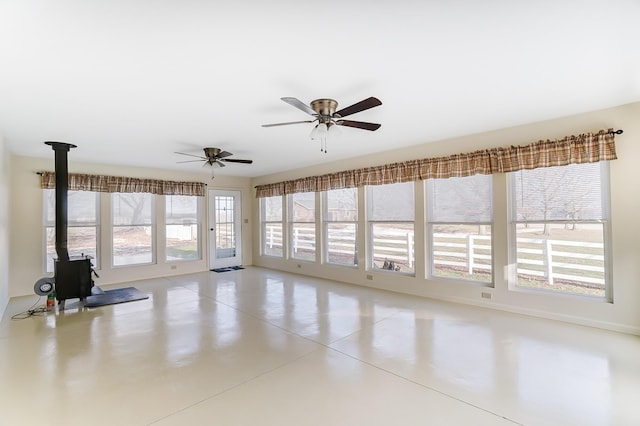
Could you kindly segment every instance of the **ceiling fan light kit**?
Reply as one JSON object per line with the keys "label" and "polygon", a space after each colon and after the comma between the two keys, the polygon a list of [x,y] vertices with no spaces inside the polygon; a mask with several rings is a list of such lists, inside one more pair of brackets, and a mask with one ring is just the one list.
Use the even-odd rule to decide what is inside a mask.
{"label": "ceiling fan light kit", "polygon": [[383,104],[381,101],[375,97],[371,97],[336,112],[339,103],[335,100],[326,98],[313,100],[308,106],[296,98],[290,97],[284,97],[280,99],[289,104],[314,117],[314,120],[266,124],[261,127],[272,127],[295,124],[306,123],[317,123],[313,128],[310,134],[310,139],[315,140],[319,140],[321,144],[321,151],[326,152],[326,143],[329,136],[333,138],[339,136],[340,132],[339,126],[345,126],[374,131],[382,126],[377,123],[372,123],[348,120],[343,120],[342,118]]}

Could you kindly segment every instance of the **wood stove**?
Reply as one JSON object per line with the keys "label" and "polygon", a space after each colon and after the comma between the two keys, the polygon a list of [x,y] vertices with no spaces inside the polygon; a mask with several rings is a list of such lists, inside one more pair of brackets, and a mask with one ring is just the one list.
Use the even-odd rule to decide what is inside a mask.
{"label": "wood stove", "polygon": [[79,298],[86,306],[86,298],[91,295],[94,284],[92,277],[93,267],[90,256],[76,256],[70,257],[67,248],[68,206],[68,173],[67,154],[75,145],[62,142],[49,141],[44,143],[51,146],[55,154],[55,196],[56,200],[55,207],[56,222],[55,231],[56,238],[55,245],[57,256],[55,260],[54,267],[56,299],[58,300],[60,309],[63,310],[66,299]]}

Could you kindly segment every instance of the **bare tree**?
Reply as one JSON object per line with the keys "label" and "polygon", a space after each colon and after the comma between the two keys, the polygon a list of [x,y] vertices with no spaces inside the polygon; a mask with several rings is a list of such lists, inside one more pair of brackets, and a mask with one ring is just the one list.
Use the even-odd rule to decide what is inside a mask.
{"label": "bare tree", "polygon": [[117,216],[121,221],[126,220],[127,224],[140,224],[144,223],[145,216],[144,218],[145,209],[148,205],[150,194],[130,193],[120,193],[118,199],[119,205],[114,207],[119,210]]}
{"label": "bare tree", "polygon": [[[567,220],[572,221],[579,220],[583,215],[588,214],[587,210],[600,209],[599,203],[600,191],[599,186],[594,187],[592,177],[593,171],[588,167],[598,167],[591,165],[573,165],[520,171],[516,176],[516,196],[518,220],[533,221],[539,220],[545,223],[543,233],[548,236],[550,232],[550,220]],[[567,229],[575,229],[572,223]]]}

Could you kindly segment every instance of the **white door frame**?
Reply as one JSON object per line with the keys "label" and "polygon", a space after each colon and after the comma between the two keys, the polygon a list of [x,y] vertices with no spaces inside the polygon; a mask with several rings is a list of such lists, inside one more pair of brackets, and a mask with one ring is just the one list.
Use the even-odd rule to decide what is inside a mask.
{"label": "white door frame", "polygon": [[[242,265],[242,220],[241,203],[242,193],[238,190],[229,190],[209,189],[208,196],[209,260],[209,269],[221,268]],[[232,197],[233,201],[233,223],[224,223],[220,224],[216,223],[216,207],[217,197]],[[232,237],[232,247],[221,250],[217,247],[217,234],[222,231],[222,227],[229,229],[235,234]]]}

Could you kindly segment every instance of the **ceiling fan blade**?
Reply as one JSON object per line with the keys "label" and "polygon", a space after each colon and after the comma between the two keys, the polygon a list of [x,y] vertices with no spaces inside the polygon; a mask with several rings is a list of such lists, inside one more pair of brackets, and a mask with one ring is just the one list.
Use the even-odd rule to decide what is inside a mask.
{"label": "ceiling fan blade", "polygon": [[315,116],[316,112],[308,105],[304,103],[296,98],[292,97],[282,97],[281,100],[293,106],[310,115]]}
{"label": "ceiling fan blade", "polygon": [[221,151],[215,156],[219,159],[233,155],[233,154],[227,151]]}
{"label": "ceiling fan blade", "polygon": [[346,120],[340,120],[336,122],[339,125],[374,131],[380,128],[382,124],[356,121]]}
{"label": "ceiling fan blade", "polygon": [[307,123],[311,123],[315,121],[316,120],[307,120],[305,121],[286,122],[282,123],[264,124],[263,123],[262,127],[272,127],[288,125],[295,124]]}
{"label": "ceiling fan blade", "polygon": [[213,165],[211,166],[221,168],[223,167],[227,167],[223,163],[219,161],[215,161],[215,162],[211,164]]}
{"label": "ceiling fan blade", "polygon": [[204,157],[203,157],[199,155],[195,155],[186,153],[179,152],[175,152],[173,153],[183,155],[190,156],[198,158],[205,160],[208,158]]}
{"label": "ceiling fan blade", "polygon": [[374,97],[369,97],[369,98],[335,112],[334,116],[344,117],[378,106],[382,105],[382,102],[378,99]]}
{"label": "ceiling fan blade", "polygon": [[204,160],[188,160],[186,161],[181,161],[175,162],[178,164],[183,163],[200,162]]}
{"label": "ceiling fan blade", "polygon": [[220,159],[220,161],[227,162],[237,163],[248,164],[252,164],[253,162],[253,160],[236,159],[232,159],[224,158],[225,159]]}

